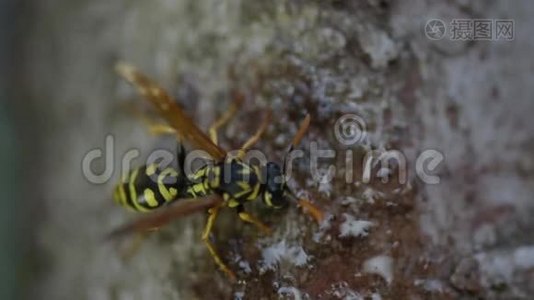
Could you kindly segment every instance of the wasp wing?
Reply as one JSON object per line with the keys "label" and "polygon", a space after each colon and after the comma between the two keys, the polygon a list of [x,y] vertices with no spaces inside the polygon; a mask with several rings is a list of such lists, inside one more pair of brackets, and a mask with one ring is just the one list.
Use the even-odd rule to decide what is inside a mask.
{"label": "wasp wing", "polygon": [[106,237],[106,239],[111,239],[137,232],[144,232],[162,227],[173,220],[177,218],[189,215],[200,211],[205,210],[223,203],[223,201],[221,197],[217,195],[211,195],[206,197],[198,198],[182,199],[174,202],[164,209],[158,210],[154,212],[140,217],[136,220],[132,222],[119,227],[111,232]]}
{"label": "wasp wing", "polygon": [[195,124],[191,118],[176,104],[173,98],[168,95],[166,91],[134,67],[126,63],[118,63],[115,68],[118,74],[138,88],[139,93],[152,103],[162,118],[172,127],[176,130],[181,138],[187,141],[197,148],[204,150],[210,154],[214,160],[219,161],[224,159],[226,155],[225,151],[213,143],[208,136],[203,133]]}

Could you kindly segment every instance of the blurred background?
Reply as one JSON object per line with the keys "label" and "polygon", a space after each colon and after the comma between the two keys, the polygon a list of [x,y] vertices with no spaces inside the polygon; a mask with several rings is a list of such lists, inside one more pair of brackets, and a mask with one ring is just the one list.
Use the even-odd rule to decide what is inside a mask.
{"label": "blurred background", "polygon": [[[120,0],[70,0],[16,1],[0,0],[0,183],[1,299],[472,299],[528,299],[534,292],[534,183],[534,144],[532,86],[534,74],[533,2],[525,1],[408,1],[368,0],[364,1]],[[102,243],[103,235],[137,216],[113,204],[110,192],[120,176],[123,155],[131,149],[139,150],[138,167],[154,148],[174,150],[175,140],[151,136],[141,122],[128,112],[127,106],[145,104],[112,70],[118,59],[133,63],[163,85],[187,110],[204,129],[229,105],[232,89],[242,90],[247,97],[238,117],[220,134],[224,148],[235,149],[253,132],[263,111],[272,109],[276,118],[257,147],[279,162],[300,120],[309,112],[313,121],[301,147],[308,152],[312,141],[321,149],[336,149],[336,158],[321,160],[317,168],[324,173],[334,163],[333,181],[326,183],[310,176],[308,158],[295,165],[298,174],[291,185],[298,193],[311,199],[332,217],[320,227],[294,207],[275,213],[257,207],[256,212],[276,230],[269,238],[236,221],[233,211],[222,215],[215,233],[224,258],[243,280],[233,285],[217,270],[199,238],[205,217],[201,214],[182,219],[149,236],[132,259],[121,257],[120,250],[129,240]],[[371,150],[381,153],[397,149],[407,158],[408,183],[398,183],[399,165],[373,170],[369,184],[362,176],[361,159]],[[366,137],[352,144],[342,143],[335,133],[336,121],[348,113],[362,118]],[[429,184],[416,175],[415,164],[420,154],[429,149],[438,151],[445,159],[433,174],[441,177],[438,184]],[[93,149],[101,149],[105,155],[90,166],[93,174],[103,174],[108,166],[112,172],[102,183],[91,182],[81,164]],[[354,180],[346,184],[346,150],[354,151]],[[475,19],[491,22],[490,38],[471,34],[488,34],[487,27],[475,27]],[[513,23],[511,30],[497,29],[497,20]],[[113,148],[106,153],[106,140],[113,136]]]}

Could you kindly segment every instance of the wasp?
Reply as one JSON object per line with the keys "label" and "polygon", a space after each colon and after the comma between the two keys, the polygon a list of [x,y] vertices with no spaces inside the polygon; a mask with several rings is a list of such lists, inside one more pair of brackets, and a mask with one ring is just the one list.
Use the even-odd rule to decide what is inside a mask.
{"label": "wasp", "polygon": [[[178,138],[178,168],[163,167],[154,162],[132,170],[115,188],[113,194],[114,201],[127,208],[140,212],[151,212],[143,217],[116,229],[108,236],[113,237],[134,232],[143,232],[161,227],[176,218],[207,209],[208,217],[202,235],[202,239],[218,267],[233,280],[237,279],[235,274],[223,261],[209,238],[220,209],[224,207],[234,208],[242,221],[255,225],[259,230],[267,234],[271,232],[270,228],[256,217],[245,211],[244,205],[249,202],[261,198],[266,206],[276,209],[286,206],[292,201],[301,207],[320,223],[323,217],[322,211],[306,199],[299,199],[287,186],[285,178],[285,167],[287,159],[284,159],[283,167],[274,162],[269,162],[262,166],[249,164],[242,159],[244,155],[261,137],[272,118],[269,110],[256,132],[246,141],[235,155],[231,155],[218,146],[218,138],[217,131],[234,116],[243,98],[238,96],[228,110],[210,126],[207,134],[198,128],[193,121],[164,89],[130,64],[118,63],[115,69],[120,76],[137,88],[138,92],[151,104],[165,123],[159,123],[146,119],[151,132],[157,134],[172,134]],[[206,151],[211,157],[211,163],[206,163],[191,174],[185,174],[183,168],[185,157],[182,141],[189,143],[192,147]],[[309,114],[301,124],[288,149],[288,153],[299,144],[310,123]]]}

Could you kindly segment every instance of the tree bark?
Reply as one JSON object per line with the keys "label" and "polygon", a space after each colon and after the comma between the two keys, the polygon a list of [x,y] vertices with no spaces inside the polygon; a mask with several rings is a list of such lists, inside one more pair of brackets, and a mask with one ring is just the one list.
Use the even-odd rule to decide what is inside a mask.
{"label": "tree bark", "polygon": [[[532,2],[522,1],[513,6],[496,1],[358,1],[224,1],[202,0],[151,1],[50,1],[28,2],[24,9],[16,87],[26,101],[14,104],[20,115],[31,113],[30,123],[21,125],[24,145],[35,147],[35,187],[25,193],[40,208],[33,235],[37,246],[31,254],[39,267],[29,267],[28,298],[51,299],[269,299],[281,297],[300,299],[329,299],[524,298],[533,293],[532,280],[534,249],[532,234],[534,148],[532,115],[533,41],[528,30],[534,27]],[[224,259],[241,279],[233,285],[216,268],[200,238],[205,217],[201,214],[184,218],[148,236],[134,256],[125,260],[119,253],[132,239],[102,243],[103,236],[136,216],[117,207],[111,201],[112,186],[119,180],[127,151],[138,148],[140,155],[132,164],[139,167],[154,148],[174,149],[176,140],[151,136],[141,122],[127,112],[130,105],[145,107],[142,99],[112,71],[115,62],[122,59],[138,66],[175,96],[203,130],[230,105],[232,90],[241,90],[247,97],[237,118],[218,135],[225,149],[235,149],[251,135],[267,109],[273,110],[275,119],[257,146],[270,160],[281,161],[288,144],[306,113],[312,116],[311,128],[300,145],[307,155],[293,164],[295,176],[289,185],[301,195],[309,198],[331,216],[321,227],[294,206],[274,213],[259,206],[253,211],[274,228],[273,236],[260,236],[254,229],[242,224],[229,208],[218,221],[214,239]],[[430,19],[442,19],[450,31],[452,19],[512,19],[515,23],[513,41],[453,41],[449,35],[434,41],[425,34],[425,26]],[[106,149],[106,137],[112,137],[112,176],[102,184],[91,183],[81,164],[92,148]],[[435,172],[441,182],[431,185],[417,173],[417,160],[431,149],[444,155]],[[401,154],[407,164],[374,164],[367,179],[364,159],[385,154]],[[320,159],[316,169],[333,177],[329,183],[313,177],[313,158],[308,155],[316,150],[334,149],[336,157]],[[92,172],[102,172],[107,166],[104,158],[95,161]],[[407,171],[405,183],[398,172]],[[385,184],[377,175],[390,179]]]}

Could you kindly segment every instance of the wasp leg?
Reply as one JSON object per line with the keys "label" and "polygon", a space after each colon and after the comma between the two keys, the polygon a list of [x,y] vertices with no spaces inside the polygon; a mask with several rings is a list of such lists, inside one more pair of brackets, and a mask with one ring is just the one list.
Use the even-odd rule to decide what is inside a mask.
{"label": "wasp leg", "polygon": [[137,233],[133,241],[127,245],[119,251],[120,255],[121,258],[125,261],[129,261],[139,250],[143,242],[146,238],[146,234],[144,233]]}
{"label": "wasp leg", "polygon": [[214,144],[218,145],[218,138],[217,131],[226,124],[234,117],[237,112],[239,106],[240,106],[244,99],[242,94],[236,93],[234,100],[226,112],[210,126],[209,131],[210,139]]}
{"label": "wasp leg", "polygon": [[156,135],[172,134],[176,134],[176,131],[171,127],[167,125],[163,124],[158,124],[154,123],[150,125],[149,126],[149,130],[151,134]]}
{"label": "wasp leg", "polygon": [[254,135],[249,138],[243,145],[239,151],[237,157],[242,159],[244,155],[245,155],[247,150],[251,148],[261,137],[262,135],[265,131],[271,119],[271,112],[269,109],[266,114],[263,121],[260,126],[257,130]]}
{"label": "wasp leg", "polygon": [[239,218],[243,221],[254,225],[261,231],[266,235],[270,235],[272,232],[271,228],[266,225],[260,220],[254,216],[250,214],[245,211],[242,205],[241,205],[237,207],[238,211]]}
{"label": "wasp leg", "polygon": [[234,281],[236,280],[236,276],[226,265],[221,259],[212,243],[209,240],[209,236],[212,230],[215,221],[217,217],[220,206],[216,206],[208,210],[209,216],[202,235],[202,240],[203,240],[215,262],[224,273],[226,273],[231,280]]}
{"label": "wasp leg", "polygon": [[143,243],[147,238],[150,232],[159,230],[157,229],[159,228],[154,228],[149,231],[136,233],[136,234],[133,240],[125,247],[119,250],[120,257],[125,261],[129,261],[132,257],[136,255],[140,249]]}

